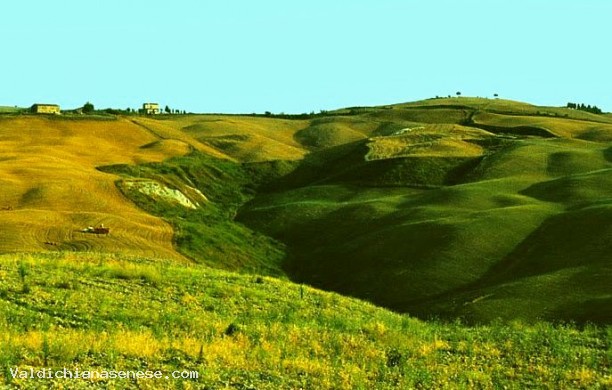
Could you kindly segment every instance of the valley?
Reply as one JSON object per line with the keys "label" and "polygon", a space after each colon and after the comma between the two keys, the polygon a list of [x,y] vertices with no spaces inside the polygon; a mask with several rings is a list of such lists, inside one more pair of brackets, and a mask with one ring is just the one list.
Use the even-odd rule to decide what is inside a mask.
{"label": "valley", "polygon": [[[169,360],[177,350],[186,364],[200,370],[207,366],[206,383],[269,388],[304,386],[311,388],[362,388],[433,387],[458,374],[464,386],[487,386],[511,383],[513,374],[525,386],[539,380],[525,360],[532,354],[539,356],[538,370],[553,387],[601,387],[610,386],[609,363],[612,292],[609,281],[612,276],[612,117],[567,108],[543,107],[508,100],[463,97],[435,99],[378,107],[357,107],[304,115],[28,115],[8,111],[0,114],[0,306],[4,338],[0,338],[0,363],[40,366],[48,361],[92,365],[87,353],[109,366],[119,361],[136,368],[143,356],[161,367],[179,367]],[[139,352],[121,344],[129,337],[147,340],[150,350]],[[112,347],[83,348],[102,331]],[[353,374],[347,379],[327,368],[346,364]],[[104,225],[110,234],[87,234],[82,229]],[[162,323],[172,328],[178,343],[168,341]],[[563,353],[582,356],[577,364],[561,360]],[[466,356],[473,356],[472,371],[461,368]],[[543,332],[553,345],[545,348],[536,333]],[[498,359],[482,372],[480,361]],[[322,331],[325,341],[315,340]]]}

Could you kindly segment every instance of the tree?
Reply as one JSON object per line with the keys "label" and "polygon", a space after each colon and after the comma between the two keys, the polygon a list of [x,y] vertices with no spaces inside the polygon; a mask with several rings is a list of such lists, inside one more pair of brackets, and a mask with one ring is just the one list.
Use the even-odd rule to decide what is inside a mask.
{"label": "tree", "polygon": [[499,95],[496,93],[494,93],[494,97],[497,98],[498,98]]}
{"label": "tree", "polygon": [[171,112],[171,110],[168,106],[167,104],[164,109],[164,111],[168,114],[172,113]]}
{"label": "tree", "polygon": [[86,102],[82,108],[83,113],[92,113],[94,110],[94,105],[88,101],[87,104]]}
{"label": "tree", "polygon": [[583,103],[579,103],[581,104],[569,102],[567,104],[567,108],[579,110],[588,112],[596,114],[601,114],[602,110],[598,107],[596,105],[592,105],[592,107],[590,104],[586,105]]}
{"label": "tree", "polygon": [[460,97],[461,96],[461,92],[459,91],[457,92],[456,93],[457,97]]}

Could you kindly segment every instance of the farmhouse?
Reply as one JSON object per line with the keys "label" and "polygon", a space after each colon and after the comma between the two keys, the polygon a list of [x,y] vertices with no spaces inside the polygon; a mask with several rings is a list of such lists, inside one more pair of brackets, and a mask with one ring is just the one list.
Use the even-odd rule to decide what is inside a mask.
{"label": "farmhouse", "polygon": [[157,103],[144,103],[141,112],[148,115],[153,114],[159,114],[160,112],[159,104]]}
{"label": "farmhouse", "polygon": [[32,113],[43,114],[59,114],[60,112],[60,106],[55,104],[34,104],[31,108]]}

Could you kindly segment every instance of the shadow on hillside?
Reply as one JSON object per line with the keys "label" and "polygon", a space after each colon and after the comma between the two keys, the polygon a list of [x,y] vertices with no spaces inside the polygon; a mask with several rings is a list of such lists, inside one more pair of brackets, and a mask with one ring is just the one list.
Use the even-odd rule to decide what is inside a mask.
{"label": "shadow on hillside", "polygon": [[612,147],[608,147],[608,148],[604,150],[603,155],[604,153],[604,157],[608,162],[612,162]]}
{"label": "shadow on hillside", "polygon": [[330,184],[348,184],[369,187],[396,187],[437,188],[441,186],[461,184],[473,180],[473,172],[482,161],[484,157],[448,157],[414,156],[367,161],[365,157],[369,150],[365,140],[358,141],[310,153],[299,163],[295,169],[262,185],[258,190],[265,193],[285,191],[308,186]]}
{"label": "shadow on hillside", "polygon": [[530,126],[522,126],[508,127],[489,125],[482,124],[476,123],[470,123],[469,126],[475,127],[495,134],[512,135],[512,136],[523,137],[532,136],[546,138],[558,138],[558,136],[548,129],[542,127]]}
{"label": "shadow on hillside", "polygon": [[612,242],[608,239],[612,234],[612,207],[604,207],[589,208],[565,213],[548,218],[534,231],[527,237],[502,261],[496,264],[482,279],[491,284],[509,281],[532,276],[552,273],[565,269],[596,266],[603,266],[609,263],[607,255],[612,252]]}
{"label": "shadow on hillside", "polygon": [[590,323],[607,325],[612,323],[612,312],[610,309],[612,306],[612,298],[598,298],[594,299],[589,299],[581,302],[564,304],[556,309],[551,316],[552,318],[570,322],[585,323]]}

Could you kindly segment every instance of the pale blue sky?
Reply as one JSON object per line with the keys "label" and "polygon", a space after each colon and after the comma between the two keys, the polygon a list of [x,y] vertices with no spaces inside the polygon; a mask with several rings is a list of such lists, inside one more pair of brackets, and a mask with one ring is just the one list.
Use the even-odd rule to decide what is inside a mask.
{"label": "pale blue sky", "polygon": [[612,0],[519,0],[507,1],[485,0],[336,0],[282,1],[130,0],[4,1],[0,9],[1,56],[0,61],[0,105],[28,106],[35,102],[58,103],[66,108],[77,107],[89,100],[98,108],[139,107],[145,100],[195,112],[251,113],[264,111],[298,113],[351,106],[391,104],[457,92],[472,96],[499,96],[544,105],[564,105],[567,101],[584,102],[612,112],[612,91],[610,41],[612,34]]}

